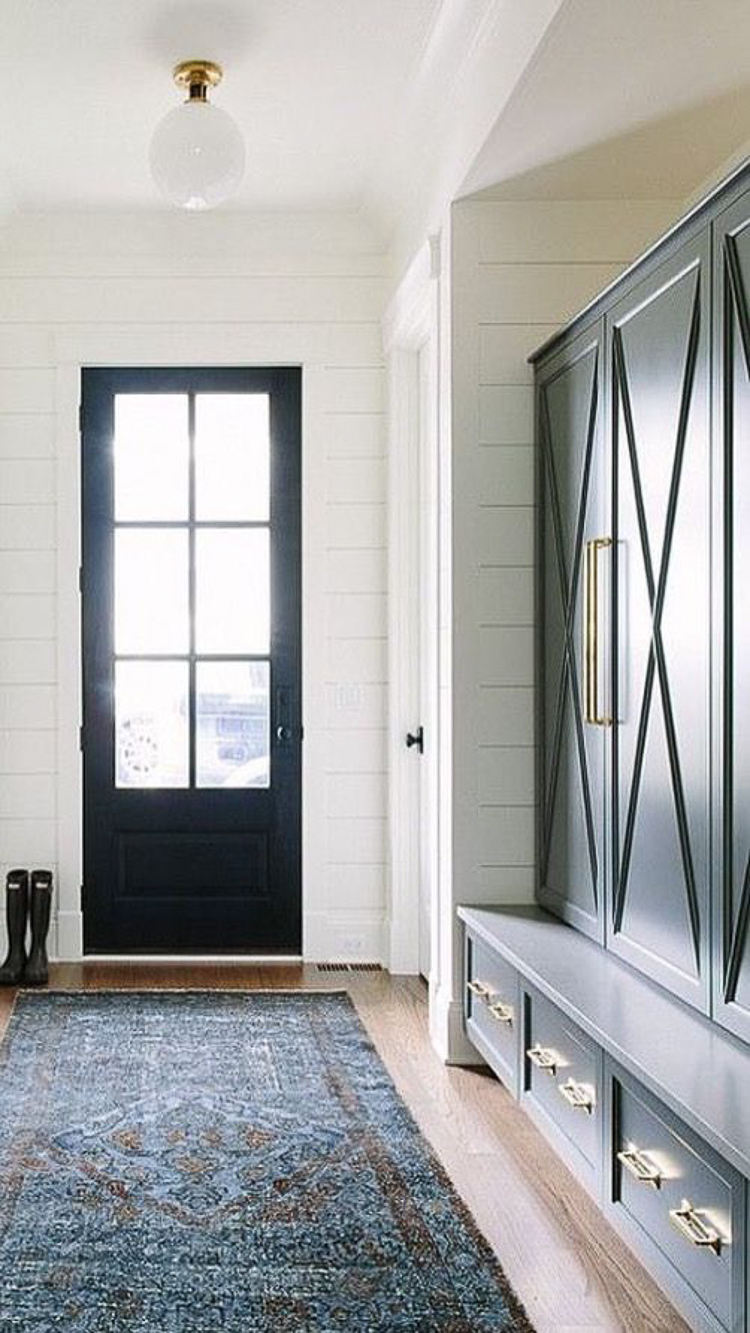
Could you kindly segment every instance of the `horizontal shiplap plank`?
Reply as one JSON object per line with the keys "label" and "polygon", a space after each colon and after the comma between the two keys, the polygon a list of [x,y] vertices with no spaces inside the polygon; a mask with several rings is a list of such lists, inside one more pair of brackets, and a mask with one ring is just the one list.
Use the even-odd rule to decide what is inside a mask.
{"label": "horizontal shiplap plank", "polygon": [[8,774],[50,774],[56,771],[56,735],[54,731],[42,731],[25,728],[19,731],[0,731],[0,772]]}
{"label": "horizontal shiplap plank", "polygon": [[479,568],[479,616],[481,625],[528,626],[533,624],[534,612],[534,572],[532,568]]}
{"label": "horizontal shiplap plank", "polygon": [[326,872],[328,906],[330,910],[346,910],[369,911],[383,909],[386,899],[386,867],[381,863],[359,865],[344,864],[328,865]]}
{"label": "horizontal shiplap plank", "polygon": [[354,639],[342,638],[327,640],[325,657],[327,678],[339,678],[369,683],[385,684],[388,679],[388,645],[386,637]]}
{"label": "horizontal shiplap plank", "polygon": [[479,330],[479,369],[480,385],[516,384],[533,384],[533,368],[527,358],[558,329],[558,325],[554,323],[532,325],[524,324],[509,324],[483,324]]}
{"label": "horizontal shiplap plank", "polygon": [[374,503],[329,503],[326,508],[325,543],[329,549],[371,549],[384,548],[386,541],[386,505],[381,499]]}
{"label": "horizontal shiplap plank", "polygon": [[53,593],[56,585],[56,555],[54,551],[12,551],[0,550],[0,593],[40,594]]}
{"label": "horizontal shiplap plank", "polygon": [[[1,458],[0,463],[0,504],[47,504],[56,502],[56,478],[55,465],[52,460],[17,458]],[[0,419],[0,435],[2,432],[2,419]]]}
{"label": "horizontal shiplap plank", "polygon": [[479,632],[478,672],[480,681],[486,685],[521,686],[533,684],[534,668],[534,634],[532,626],[522,627],[480,627]]}
{"label": "horizontal shiplap plank", "polygon": [[384,637],[387,633],[387,597],[382,594],[334,594],[326,595],[326,630],[329,638],[361,638]]}
{"label": "horizontal shiplap plank", "polygon": [[533,747],[509,747],[494,746],[480,748],[478,755],[478,789],[479,803],[489,805],[532,805],[535,799],[535,751]]}
{"label": "horizontal shiplap plank", "polygon": [[490,905],[511,904],[532,904],[535,898],[536,872],[534,866],[480,866],[474,881],[479,902]]}
{"label": "horizontal shiplap plank", "polygon": [[18,775],[0,774],[0,819],[54,819],[56,814],[56,779],[54,775],[36,774]]}
{"label": "horizontal shiplap plank", "polygon": [[[55,417],[51,415],[15,414],[0,411],[0,500],[8,502],[8,478],[20,473],[18,468],[11,468],[2,460],[52,459],[55,447]],[[25,473],[34,479],[31,491],[25,490],[21,498],[33,503],[54,499],[54,466],[50,463],[35,473]]]}
{"label": "horizontal shiplap plank", "polygon": [[56,546],[56,507],[50,504],[15,504],[4,505],[0,499],[0,550],[54,550]]}
{"label": "horizontal shiplap plank", "polygon": [[17,367],[26,369],[32,367],[40,368],[53,366],[55,357],[54,336],[51,331],[43,326],[38,328],[21,325],[0,327],[0,365],[7,368]]}
{"label": "horizontal shiplap plank", "polygon": [[387,580],[386,552],[378,550],[356,550],[352,551],[328,550],[326,560],[326,592],[337,592],[385,593]]}
{"label": "horizontal shiplap plank", "polygon": [[513,263],[536,262],[600,262],[621,267],[629,262],[658,237],[676,216],[676,202],[662,200],[632,201],[619,200],[499,201],[486,203],[479,212],[478,243],[480,261]]}
{"label": "horizontal shiplap plank", "polygon": [[379,818],[330,818],[326,819],[326,840],[328,861],[333,864],[384,864],[386,860],[386,820]]}
{"label": "horizontal shiplap plank", "polygon": [[326,776],[326,814],[332,817],[352,817],[385,818],[387,796],[385,774],[336,774]]}
{"label": "horizontal shiplap plank", "polygon": [[484,744],[491,745],[526,746],[533,745],[535,740],[534,713],[534,692],[532,686],[508,687],[481,686],[478,691],[479,699],[477,714],[479,733]]}
{"label": "horizontal shiplap plank", "polygon": [[378,500],[384,501],[386,492],[386,471],[385,460],[380,458],[364,458],[346,459],[329,459],[326,469],[327,500],[338,502],[364,502],[371,503]]}
{"label": "horizontal shiplap plank", "polygon": [[38,595],[0,594],[0,640],[15,639],[52,639],[56,632],[56,603],[54,597],[47,595]]}
{"label": "horizontal shiplap plank", "polygon": [[56,840],[56,823],[54,819],[29,818],[25,819],[4,819],[0,817],[0,842],[4,862],[30,867],[44,865],[54,861],[57,855]]}
{"label": "horizontal shiplap plank", "polygon": [[18,321],[56,325],[63,323],[109,323],[116,311],[118,324],[164,322],[166,313],[174,324],[190,323],[198,313],[202,324],[252,321],[365,321],[381,313],[386,282],[380,277],[344,276],[205,276],[187,273],[180,277],[165,276],[163,270],[151,280],[135,280],[130,276],[27,277],[5,277],[0,285],[0,321]]}
{"label": "horizontal shiplap plank", "polygon": [[382,366],[360,368],[356,367],[335,367],[327,366],[322,379],[322,392],[321,407],[327,413],[382,413],[384,406],[384,371]]}
{"label": "horizontal shiplap plank", "polygon": [[534,412],[533,388],[524,386],[502,385],[481,387],[479,391],[479,420],[480,442],[487,444],[532,444],[534,428],[533,422]]}
{"label": "horizontal shiplap plank", "polygon": [[56,714],[57,692],[55,686],[19,684],[0,686],[0,730],[51,729],[56,726]]}
{"label": "horizontal shiplap plank", "polygon": [[328,773],[385,773],[387,769],[387,733],[384,728],[364,730],[352,728],[329,729],[325,735],[324,748],[324,766]]}
{"label": "horizontal shiplap plank", "polygon": [[328,729],[348,728],[383,728],[387,723],[387,688],[383,685],[354,681],[328,682],[326,689],[326,703],[325,724]]}
{"label": "horizontal shiplap plank", "polygon": [[479,449],[478,469],[479,500],[482,505],[529,505],[534,503],[535,451],[531,445],[511,446],[507,444]]}
{"label": "horizontal shiplap plank", "polygon": [[50,413],[55,410],[56,378],[54,369],[41,367],[7,367],[0,365],[0,412],[23,413]]}
{"label": "horizontal shiplap plank", "polygon": [[56,644],[53,640],[22,640],[0,640],[0,684],[51,684],[55,682],[57,673]]}
{"label": "horizontal shiplap plank", "polygon": [[323,427],[326,444],[326,453],[329,458],[383,458],[386,452],[386,424],[382,415],[347,412],[340,412],[326,417]]}
{"label": "horizontal shiplap plank", "polygon": [[532,806],[524,807],[481,807],[478,812],[478,842],[477,855],[479,863],[486,866],[531,866],[534,861],[535,837],[535,811]]}
{"label": "horizontal shiplap plank", "polygon": [[517,565],[529,566],[533,564],[534,556],[535,512],[531,505],[515,507],[504,505],[499,507],[483,506],[478,510],[476,524],[478,562],[482,565],[512,566]]}
{"label": "horizontal shiplap plank", "polygon": [[477,285],[477,318],[482,323],[495,321],[562,324],[578,312],[618,275],[622,265],[584,263],[578,264],[524,264],[515,265],[487,264],[481,269],[481,280]]}

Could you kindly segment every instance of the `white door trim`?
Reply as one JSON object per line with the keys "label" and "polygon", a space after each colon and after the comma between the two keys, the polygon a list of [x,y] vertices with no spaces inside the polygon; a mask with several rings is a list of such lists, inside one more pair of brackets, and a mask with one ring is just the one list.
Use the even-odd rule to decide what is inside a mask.
{"label": "white door trim", "polygon": [[[385,931],[390,972],[412,974],[419,971],[420,776],[436,794],[428,833],[437,863],[437,790],[436,769],[438,750],[437,665],[437,535],[438,513],[437,480],[437,409],[439,389],[439,238],[434,238],[421,249],[389,306],[384,319],[384,337],[389,393],[388,493],[389,817],[389,905]],[[420,483],[420,435],[419,350],[426,351],[433,409],[429,426],[434,466],[427,470],[426,486]],[[434,551],[435,569],[424,575],[420,547],[420,507],[425,506],[435,530]],[[423,596],[435,599],[435,644],[420,645],[420,604]],[[420,652],[427,652],[434,666],[435,686],[428,701],[421,698]],[[437,873],[432,877],[431,930],[431,959],[439,958],[438,938]],[[422,723],[426,740],[424,758],[405,746],[406,733]]]}

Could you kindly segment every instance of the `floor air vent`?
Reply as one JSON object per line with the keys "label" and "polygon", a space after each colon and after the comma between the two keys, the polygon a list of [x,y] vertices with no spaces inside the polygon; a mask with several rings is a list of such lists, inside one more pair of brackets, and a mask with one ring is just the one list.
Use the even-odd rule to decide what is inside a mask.
{"label": "floor air vent", "polygon": [[318,972],[332,973],[351,972],[366,972],[371,973],[380,972],[382,969],[380,963],[368,962],[356,962],[352,963],[340,962],[326,962],[316,964]]}

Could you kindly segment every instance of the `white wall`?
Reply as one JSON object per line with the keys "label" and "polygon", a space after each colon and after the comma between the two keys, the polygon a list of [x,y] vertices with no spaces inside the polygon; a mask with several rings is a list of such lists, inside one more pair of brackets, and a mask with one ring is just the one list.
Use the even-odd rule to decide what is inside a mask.
{"label": "white wall", "polygon": [[385,267],[380,245],[355,219],[330,217],[264,218],[228,214],[205,217],[151,216],[20,217],[0,237],[0,865],[50,865],[60,872],[60,955],[73,958],[79,950],[80,812],[76,729],[79,717],[77,444],[76,425],[78,366],[83,363],[287,363],[304,365],[303,471],[304,613],[304,936],[308,958],[381,958],[386,900],[386,651],[385,452],[381,323]]}
{"label": "white wall", "polygon": [[533,642],[534,447],[532,374],[526,357],[605,285],[673,220],[679,207],[673,202],[461,202],[453,205],[451,220],[451,275],[450,356],[450,421],[442,435],[444,490],[451,497],[440,520],[445,567],[441,583],[450,601],[451,621],[443,627],[450,641],[450,667],[443,665],[443,682],[451,703],[449,777],[451,831],[444,839],[451,861],[453,927],[442,955],[437,988],[440,998],[433,1030],[437,1048],[452,1059],[472,1058],[462,1036],[460,1017],[460,933],[455,924],[455,904],[528,903],[534,896],[535,757]]}

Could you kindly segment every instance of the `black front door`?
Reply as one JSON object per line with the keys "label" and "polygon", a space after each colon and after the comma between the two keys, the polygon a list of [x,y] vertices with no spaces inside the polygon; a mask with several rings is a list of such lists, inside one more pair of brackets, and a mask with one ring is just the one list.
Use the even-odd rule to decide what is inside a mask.
{"label": "black front door", "polygon": [[300,953],[301,941],[300,371],[295,369],[84,369],[82,427],[83,525],[84,795],[84,939],[87,952]]}

